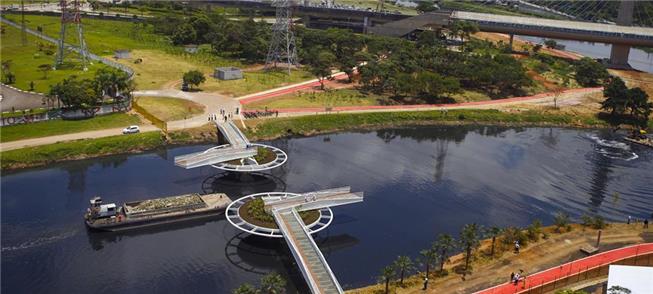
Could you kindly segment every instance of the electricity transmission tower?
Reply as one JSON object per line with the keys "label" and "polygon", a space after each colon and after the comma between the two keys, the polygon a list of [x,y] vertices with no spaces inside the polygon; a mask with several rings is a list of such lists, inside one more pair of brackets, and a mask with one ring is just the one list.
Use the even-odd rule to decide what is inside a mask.
{"label": "electricity transmission tower", "polygon": [[64,63],[66,52],[66,46],[65,42],[67,30],[70,25],[76,26],[78,46],[78,52],[81,58],[82,65],[84,70],[87,70],[88,54],[83,34],[80,11],[80,0],[61,0],[59,4],[61,9],[61,27],[55,64],[55,69]]}
{"label": "electricity transmission tower", "polygon": [[272,68],[276,68],[278,63],[283,63],[287,64],[288,74],[290,74],[291,67],[297,64],[297,57],[295,41],[291,16],[293,7],[297,5],[295,0],[273,0],[272,5],[276,7],[276,20],[272,27],[272,36],[266,60],[265,69],[268,70]]}

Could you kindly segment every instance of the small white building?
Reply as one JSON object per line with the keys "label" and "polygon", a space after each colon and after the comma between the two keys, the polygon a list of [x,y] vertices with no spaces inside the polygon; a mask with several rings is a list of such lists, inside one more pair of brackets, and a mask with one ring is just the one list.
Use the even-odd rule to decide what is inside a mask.
{"label": "small white building", "polygon": [[222,80],[229,80],[242,79],[243,75],[242,71],[238,68],[234,67],[217,67],[219,68],[215,68],[214,75],[214,77],[219,79]]}
{"label": "small white building", "polygon": [[185,52],[193,54],[197,53],[199,46],[195,44],[191,44],[187,45],[184,45],[184,50]]}
{"label": "small white building", "polygon": [[117,59],[126,59],[130,58],[130,51],[126,49],[118,49],[120,50],[115,50],[114,54],[114,58]]}

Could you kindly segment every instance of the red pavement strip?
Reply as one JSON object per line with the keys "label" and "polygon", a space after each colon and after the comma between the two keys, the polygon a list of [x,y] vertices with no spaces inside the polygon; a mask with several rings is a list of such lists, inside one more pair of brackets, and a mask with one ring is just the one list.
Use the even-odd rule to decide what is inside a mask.
{"label": "red pavement strip", "polygon": [[[520,281],[517,286],[509,282],[474,293],[476,294],[504,294],[523,293],[529,291],[529,288],[540,286],[568,276],[586,272],[602,265],[611,264],[624,259],[644,254],[649,254],[653,252],[653,243],[645,243],[616,249],[604,252],[577,260],[555,267],[530,275],[526,276],[526,282]],[[506,272],[506,278],[509,279],[508,274]]]}
{"label": "red pavement strip", "polygon": [[[306,89],[312,88],[320,85],[320,81],[316,81],[311,83],[303,84],[297,86],[270,92],[255,96],[246,98],[239,101],[243,105],[249,104],[253,102],[284,95]],[[332,76],[334,80],[330,80],[326,82],[327,84],[336,81],[346,79],[347,75],[344,73],[340,73]]]}
{"label": "red pavement strip", "polygon": [[[410,109],[419,109],[440,107],[445,108],[472,106],[490,105],[495,104],[535,100],[549,96],[554,94],[553,93],[542,93],[530,96],[517,97],[502,99],[461,103],[445,104],[432,104],[410,105],[373,106],[355,106],[333,107],[331,112],[346,111],[377,110]],[[243,106],[254,101],[258,101],[286,94],[317,85],[319,85],[319,81],[313,83],[307,84],[274,92],[264,94],[244,99],[240,101]],[[319,112],[324,111],[324,108],[314,108],[289,108],[275,109],[282,113],[313,112]],[[565,90],[561,94],[589,92],[602,88],[585,88]],[[344,79],[347,75],[341,75],[335,79]]]}

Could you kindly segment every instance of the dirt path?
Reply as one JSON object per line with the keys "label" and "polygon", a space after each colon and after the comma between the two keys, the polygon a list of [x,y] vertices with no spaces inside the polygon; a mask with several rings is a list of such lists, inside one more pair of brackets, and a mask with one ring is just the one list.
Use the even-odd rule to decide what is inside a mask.
{"label": "dirt path", "polygon": [[[494,259],[489,259],[487,255],[490,245],[490,240],[483,241],[482,246],[477,252],[473,266],[473,272],[463,280],[461,275],[452,273],[451,269],[455,266],[462,263],[464,257],[460,254],[452,257],[446,267],[451,273],[443,278],[430,278],[428,291],[422,291],[422,276],[417,275],[410,278],[404,288],[393,285],[394,293],[470,293],[488,288],[497,285],[507,283],[511,272],[518,272],[521,268],[528,279],[528,274],[533,274],[584,257],[579,248],[583,245],[596,243],[597,230],[589,229],[584,230],[578,225],[574,225],[572,231],[560,234],[552,232],[552,228],[546,228],[549,238],[522,248],[520,254],[515,254],[510,250],[505,251]],[[602,231],[600,250],[605,251],[622,247],[627,245],[653,242],[653,229],[643,229],[641,223],[628,225],[624,224],[613,224]],[[382,284],[348,291],[350,293],[375,293],[383,288]]]}
{"label": "dirt path", "polygon": [[[89,139],[120,135],[122,134],[123,128],[111,128],[113,129],[108,129],[75,133],[29,139],[0,143],[0,151],[5,151],[17,149],[42,145],[52,144],[60,142],[83,139]],[[140,128],[141,132],[154,131],[159,129],[151,125],[141,125]]]}

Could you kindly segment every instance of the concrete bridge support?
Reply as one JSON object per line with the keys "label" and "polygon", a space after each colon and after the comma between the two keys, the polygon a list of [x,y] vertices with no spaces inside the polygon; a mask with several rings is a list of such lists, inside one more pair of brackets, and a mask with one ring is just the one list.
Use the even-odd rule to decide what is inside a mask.
{"label": "concrete bridge support", "polygon": [[[612,44],[611,52],[610,57],[610,66],[618,68],[630,68],[628,61],[630,49],[631,47],[627,45],[616,44]],[[622,0],[620,4],[617,21],[615,22],[619,25],[623,25],[628,26],[632,25],[633,19],[633,13],[635,1],[631,0]]]}

